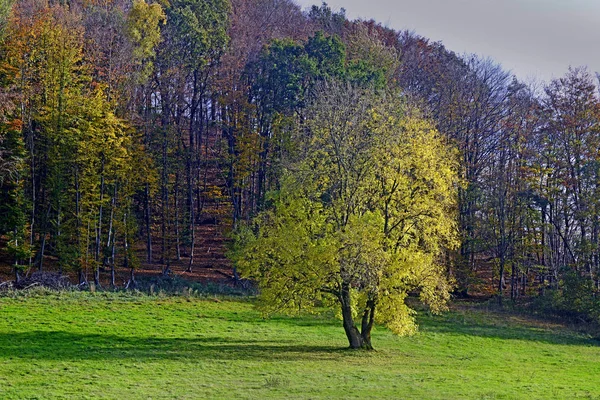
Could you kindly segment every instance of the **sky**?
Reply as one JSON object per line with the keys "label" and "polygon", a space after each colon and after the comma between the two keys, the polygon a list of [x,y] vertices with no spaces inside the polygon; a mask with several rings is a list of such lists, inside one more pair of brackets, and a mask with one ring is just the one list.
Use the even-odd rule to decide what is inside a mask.
{"label": "sky", "polygon": [[[591,72],[600,72],[600,0],[327,0],[328,5],[336,11],[343,6],[349,19],[373,19],[395,30],[409,29],[434,41],[441,41],[448,49],[460,54],[473,53],[493,59],[522,80],[528,81],[537,79],[545,81],[562,76],[570,66],[587,66]],[[314,4],[321,5],[321,0],[296,0],[304,9]]]}

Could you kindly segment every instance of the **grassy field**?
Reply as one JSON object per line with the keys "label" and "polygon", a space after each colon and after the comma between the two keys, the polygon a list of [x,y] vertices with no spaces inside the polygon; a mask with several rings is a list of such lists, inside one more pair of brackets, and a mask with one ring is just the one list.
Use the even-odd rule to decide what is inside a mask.
{"label": "grassy field", "polygon": [[263,321],[250,302],[206,300],[182,297],[160,297],[77,293],[0,299],[0,399],[105,398],[113,399],[296,398],[491,399],[543,399],[600,398],[600,344],[593,339],[557,326],[548,325],[515,316],[463,308],[440,317],[423,316],[419,335],[399,339],[382,328],[375,330],[373,339],[377,352],[345,350],[346,342],[339,321],[328,317],[309,316],[297,318],[278,317]]}

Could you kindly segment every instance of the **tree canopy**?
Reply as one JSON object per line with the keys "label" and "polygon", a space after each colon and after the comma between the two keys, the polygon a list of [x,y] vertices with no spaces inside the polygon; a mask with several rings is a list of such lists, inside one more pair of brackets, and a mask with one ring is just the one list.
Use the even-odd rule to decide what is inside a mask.
{"label": "tree canopy", "polygon": [[[268,195],[273,207],[259,214],[239,235],[235,261],[243,276],[256,280],[261,288],[261,298],[266,310],[294,310],[321,305],[339,304],[350,348],[371,347],[370,334],[374,320],[383,323],[399,334],[415,330],[413,312],[404,301],[413,290],[435,311],[443,310],[451,289],[442,260],[444,250],[456,245],[456,190],[458,183],[456,154],[428,122],[407,107],[397,93],[376,91],[330,81],[319,86],[316,97],[309,108],[307,121],[294,135],[295,147],[285,165],[280,189]],[[361,319],[361,330],[356,329],[354,319]]]}

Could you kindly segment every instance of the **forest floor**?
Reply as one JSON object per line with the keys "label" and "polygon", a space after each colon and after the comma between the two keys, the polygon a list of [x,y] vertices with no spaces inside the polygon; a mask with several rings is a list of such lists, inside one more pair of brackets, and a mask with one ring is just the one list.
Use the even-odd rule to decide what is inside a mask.
{"label": "forest floor", "polygon": [[38,294],[34,291],[0,296],[0,399],[44,398],[178,399],[233,398],[238,399],[293,398],[494,399],[600,399],[597,378],[600,374],[600,344],[594,337],[560,324],[542,321],[526,315],[494,311],[481,304],[456,303],[451,311],[440,316],[424,314],[419,318],[420,332],[413,337],[397,337],[379,326],[373,334],[374,352],[348,350],[341,323],[331,315],[262,318],[249,299],[207,298],[100,292],[63,292]]}
{"label": "forest floor", "polygon": [[[197,219],[195,225],[195,246],[192,271],[188,271],[191,249],[190,243],[186,242],[185,234],[175,235],[175,227],[170,227],[169,241],[165,243],[165,250],[161,238],[161,226],[155,221],[150,229],[152,233],[151,248],[152,257],[148,261],[148,251],[145,236],[144,226],[140,226],[140,231],[134,246],[135,260],[135,276],[146,280],[161,277],[168,261],[171,276],[192,282],[205,284],[207,283],[233,286],[237,283],[234,279],[232,263],[226,256],[230,234],[232,227],[232,207],[222,168],[220,154],[208,152],[205,142],[202,147],[204,172],[200,179],[200,196]],[[13,260],[7,251],[7,236],[0,236],[0,283],[14,279]],[[123,268],[123,259],[122,248],[118,248],[115,262],[116,286],[122,288],[126,286],[130,276],[130,268]],[[58,272],[58,260],[49,242],[42,263],[42,269],[47,272]],[[105,265],[100,268],[100,283],[105,288],[110,287],[110,265]],[[208,137],[208,148],[218,148],[219,135],[216,131]],[[73,285],[78,283],[78,275],[75,270],[63,271]],[[93,271],[91,267],[83,272],[88,282],[93,280]],[[24,274],[29,275],[38,270],[39,260],[34,266],[25,270]],[[189,228],[180,220],[178,229],[182,232]],[[159,214],[159,207],[155,206],[154,214]],[[36,238],[35,244],[40,243],[40,238]]]}
{"label": "forest floor", "polygon": [[[196,227],[196,245],[194,261],[192,271],[188,271],[189,261],[189,246],[181,245],[180,256],[176,256],[175,246],[171,247],[170,277],[180,278],[191,282],[205,284],[209,283],[223,285],[236,286],[231,262],[226,256],[229,231],[231,225],[226,216],[227,208],[219,203],[208,203],[205,207],[200,223]],[[141,238],[136,242],[135,255],[138,262],[135,271],[135,276],[145,281],[157,278],[162,278],[165,264],[159,261],[159,254],[161,246],[159,239],[155,236],[153,243],[155,254],[151,262],[147,261],[146,246]],[[11,259],[8,253],[5,237],[0,237],[0,283],[14,280],[14,272]],[[122,267],[122,259],[118,259],[116,269],[116,287],[121,288],[125,287],[130,277],[130,269]],[[46,255],[44,259],[43,271],[54,273],[58,272],[57,258]],[[101,283],[104,288],[110,288],[110,266],[104,266],[100,271]],[[63,271],[73,285],[78,283],[78,275],[76,271]],[[90,267],[85,273],[88,282],[93,281],[93,272]],[[23,274],[28,276],[38,270],[37,266],[25,270]]]}

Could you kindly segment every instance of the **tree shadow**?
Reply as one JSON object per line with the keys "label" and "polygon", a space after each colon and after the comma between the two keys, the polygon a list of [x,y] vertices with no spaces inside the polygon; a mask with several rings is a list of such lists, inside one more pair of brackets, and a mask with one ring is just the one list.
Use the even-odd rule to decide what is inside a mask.
{"label": "tree shadow", "polygon": [[143,360],[176,360],[180,359],[211,360],[264,360],[277,361],[324,360],[344,354],[346,349],[323,346],[307,346],[287,344],[281,341],[241,340],[217,336],[194,338],[163,338],[113,335],[109,334],[79,334],[62,331],[30,331],[32,332],[0,333],[0,359],[25,359],[62,361],[85,360],[124,360],[128,359]]}
{"label": "tree shadow", "polygon": [[301,327],[335,327],[341,330],[343,325],[341,319],[337,319],[332,316],[327,314],[323,315],[315,314],[317,315],[303,315],[299,317],[290,317],[283,315],[276,315],[268,317],[265,321],[271,321],[283,325]]}
{"label": "tree shadow", "polygon": [[561,330],[557,327],[552,329],[526,324],[528,323],[517,324],[513,322],[507,322],[508,316],[490,316],[490,322],[475,321],[467,316],[453,313],[442,316],[424,316],[420,317],[421,330],[426,333],[430,332],[448,334],[472,336],[510,340],[524,340],[557,345],[600,346],[600,338],[579,333],[565,327]]}

